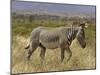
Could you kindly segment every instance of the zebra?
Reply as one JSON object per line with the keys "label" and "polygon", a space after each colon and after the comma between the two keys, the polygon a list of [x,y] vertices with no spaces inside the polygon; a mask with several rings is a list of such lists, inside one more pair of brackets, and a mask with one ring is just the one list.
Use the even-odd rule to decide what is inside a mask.
{"label": "zebra", "polygon": [[28,51],[27,59],[30,60],[30,58],[32,54],[37,49],[35,48],[40,47],[41,49],[40,55],[41,59],[44,59],[46,51],[46,49],[53,49],[60,48],[61,50],[61,63],[63,60],[65,55],[64,54],[65,50],[69,53],[69,57],[68,57],[67,61],[69,61],[72,55],[72,51],[70,50],[70,46],[72,42],[75,38],[77,39],[81,47],[84,48],[86,47],[85,34],[84,30],[85,26],[85,23],[81,23],[83,24],[79,24],[79,26],[75,27],[59,27],[53,28],[40,26],[34,29],[33,30],[31,33],[29,44],[24,48],[29,50]]}

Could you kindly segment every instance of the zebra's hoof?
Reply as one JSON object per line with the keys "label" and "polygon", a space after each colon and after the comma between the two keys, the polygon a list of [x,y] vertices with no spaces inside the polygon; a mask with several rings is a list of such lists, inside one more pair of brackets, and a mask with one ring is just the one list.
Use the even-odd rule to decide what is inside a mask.
{"label": "zebra's hoof", "polygon": [[30,61],[30,56],[27,56],[27,60]]}

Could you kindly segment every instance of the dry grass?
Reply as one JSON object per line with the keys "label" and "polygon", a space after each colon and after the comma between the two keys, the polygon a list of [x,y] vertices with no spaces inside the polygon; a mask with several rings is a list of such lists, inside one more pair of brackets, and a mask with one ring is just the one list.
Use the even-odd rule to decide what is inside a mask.
{"label": "dry grass", "polygon": [[[12,51],[12,73],[16,74],[17,73],[24,73],[39,72],[55,71],[71,70],[84,69],[95,69],[95,44],[86,46],[86,48],[84,49],[81,48],[78,43],[77,40],[74,40],[70,48],[71,48],[72,54],[72,56],[69,62],[66,61],[68,57],[68,55],[66,51],[65,54],[65,58],[63,62],[61,64],[60,59],[60,50],[59,48],[54,50],[48,49],[46,52],[45,61],[42,61],[39,56],[40,52],[40,48],[37,48],[37,49],[32,56],[30,61],[28,61],[26,60],[26,56],[27,50],[26,52],[24,48],[27,44],[27,42],[29,38],[26,38],[22,36],[13,36]],[[95,42],[95,38],[94,37],[94,42]],[[89,44],[91,44],[90,42]]]}
{"label": "dry grass", "polygon": [[[21,15],[12,15],[12,38],[13,36],[12,41],[12,57],[11,55],[12,60],[11,62],[12,68],[12,72],[13,74],[20,73],[24,73],[39,72],[56,71],[72,70],[83,69],[95,69],[96,65],[95,61],[96,57],[95,53],[96,51],[95,46],[96,42],[95,39],[96,39],[95,35],[96,31],[95,32],[96,27],[95,20],[91,21],[93,20],[90,21],[90,19],[85,19],[88,23],[88,28],[85,30],[86,34],[86,44],[87,44],[85,49],[82,49],[79,45],[77,41],[78,40],[74,40],[70,48],[72,52],[72,56],[69,62],[67,62],[68,54],[69,53],[65,52],[65,58],[63,62],[61,64],[60,57],[60,50],[59,48],[54,50],[50,49],[47,49],[45,59],[44,61],[41,60],[39,54],[40,56],[40,48],[37,48],[37,49],[32,56],[30,61],[27,61],[26,57],[27,53],[27,49],[26,52],[24,48],[26,46],[29,39],[29,36],[32,30],[37,27],[40,26],[52,27],[67,26],[71,27],[71,25],[75,22],[77,22],[73,25],[78,25],[77,21],[81,22],[81,20],[85,21],[82,19],[78,20],[79,17],[71,18],[64,17],[66,18],[61,17],[58,19],[52,20],[53,17],[48,15],[47,16],[46,20],[45,18],[45,14],[43,19],[43,15],[33,15],[37,18],[32,17],[35,18],[31,21],[29,20],[31,19],[26,17],[30,15],[24,15],[22,19],[22,17],[17,17]],[[89,21],[91,22],[88,22]]]}

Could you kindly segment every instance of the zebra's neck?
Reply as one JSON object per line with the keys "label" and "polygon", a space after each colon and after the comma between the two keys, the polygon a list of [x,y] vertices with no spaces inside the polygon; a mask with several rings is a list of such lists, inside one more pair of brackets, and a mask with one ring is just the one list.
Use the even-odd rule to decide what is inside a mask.
{"label": "zebra's neck", "polygon": [[67,37],[69,44],[70,45],[75,38],[77,34],[78,30],[75,28],[69,28],[68,30]]}

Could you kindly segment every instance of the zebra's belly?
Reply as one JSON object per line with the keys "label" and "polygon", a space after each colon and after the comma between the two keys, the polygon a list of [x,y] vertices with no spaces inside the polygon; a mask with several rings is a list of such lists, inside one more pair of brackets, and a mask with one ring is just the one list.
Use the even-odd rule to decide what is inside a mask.
{"label": "zebra's belly", "polygon": [[49,49],[54,49],[59,47],[59,42],[45,42],[41,41],[40,43],[45,47]]}

